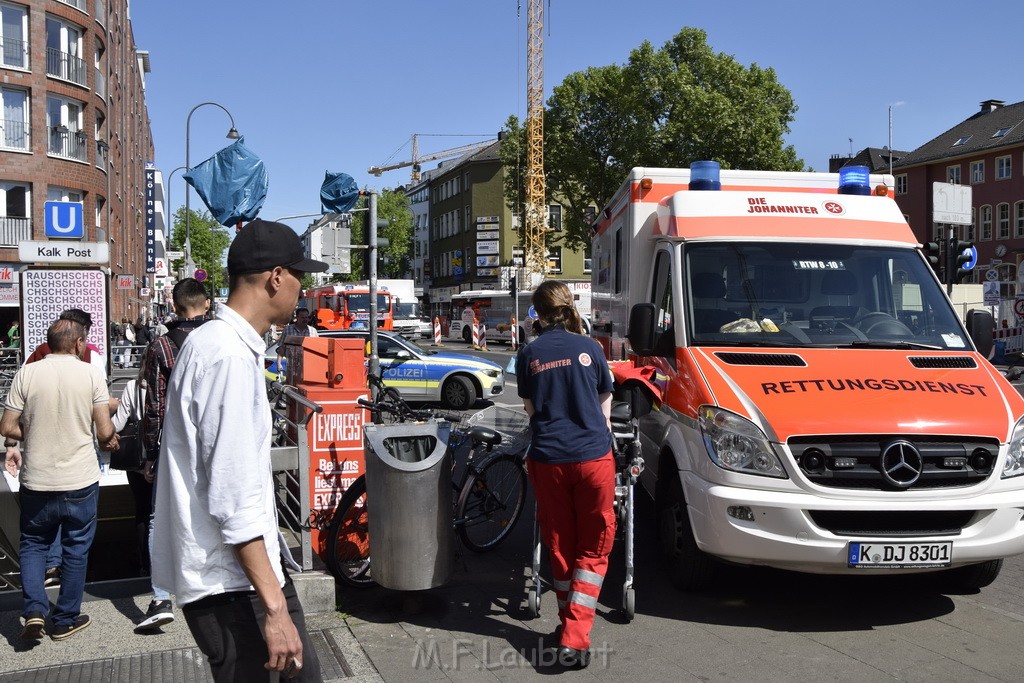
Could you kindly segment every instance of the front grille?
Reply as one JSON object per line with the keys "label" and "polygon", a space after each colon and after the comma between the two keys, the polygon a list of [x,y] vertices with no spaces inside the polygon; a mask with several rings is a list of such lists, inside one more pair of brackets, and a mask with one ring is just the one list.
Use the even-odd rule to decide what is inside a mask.
{"label": "front grille", "polygon": [[[998,454],[998,443],[994,440],[946,436],[917,436],[891,435],[793,437],[788,443],[798,466],[806,478],[817,485],[835,488],[889,491],[966,487],[981,483],[991,474]],[[920,454],[920,475],[909,485],[894,482],[882,473],[882,457],[884,450],[895,442],[903,442]],[[902,473],[896,472],[898,480]]]}
{"label": "front grille", "polygon": [[925,356],[923,357],[909,357],[908,359],[914,367],[922,369],[972,369],[977,367],[975,360],[969,356],[965,357],[947,356]]}
{"label": "front grille", "polygon": [[977,511],[969,510],[945,511],[887,511],[883,512],[851,511],[828,511],[812,510],[807,512],[817,526],[839,536],[860,537],[870,536],[899,537],[943,536],[959,534],[970,523]]}
{"label": "front grille", "polygon": [[777,366],[788,366],[805,367],[806,363],[800,355],[792,354],[766,353],[751,353],[719,352],[714,354],[723,361],[729,364],[736,365]]}

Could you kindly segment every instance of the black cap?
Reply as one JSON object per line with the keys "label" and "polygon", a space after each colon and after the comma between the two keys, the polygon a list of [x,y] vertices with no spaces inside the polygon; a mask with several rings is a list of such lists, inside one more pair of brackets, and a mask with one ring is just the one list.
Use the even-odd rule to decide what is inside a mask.
{"label": "black cap", "polygon": [[229,275],[233,275],[269,271],[278,266],[285,267],[304,272],[325,272],[328,268],[328,263],[306,258],[301,240],[294,231],[282,223],[265,221],[257,218],[244,226],[236,235],[229,248],[227,264]]}

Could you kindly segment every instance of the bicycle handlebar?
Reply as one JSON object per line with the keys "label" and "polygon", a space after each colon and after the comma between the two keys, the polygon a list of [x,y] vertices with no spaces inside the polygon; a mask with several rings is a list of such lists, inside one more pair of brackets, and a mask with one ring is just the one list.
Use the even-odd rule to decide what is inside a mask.
{"label": "bicycle handlebar", "polygon": [[315,413],[321,413],[323,409],[322,405],[310,400],[298,392],[293,387],[281,384],[278,380],[271,383],[272,390],[284,395]]}

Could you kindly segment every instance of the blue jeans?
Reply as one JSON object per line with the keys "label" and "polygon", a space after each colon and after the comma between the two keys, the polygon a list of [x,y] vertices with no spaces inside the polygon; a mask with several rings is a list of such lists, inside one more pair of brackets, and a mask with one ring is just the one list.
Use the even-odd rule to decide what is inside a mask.
{"label": "blue jeans", "polygon": [[[153,473],[152,502],[148,523],[149,529],[148,539],[150,558],[152,558],[153,538],[154,523],[156,504],[156,488],[157,482],[155,466]],[[163,588],[159,587],[151,583],[153,591],[152,601],[167,601],[171,600],[171,596],[169,592]]]}
{"label": "blue jeans", "polygon": [[44,492],[32,491],[23,486],[19,491],[21,537],[19,546],[23,597],[23,617],[31,612],[49,613],[49,602],[44,585],[47,552],[59,531],[62,550],[62,579],[56,605],[51,616],[54,626],[70,625],[79,614],[84,592],[88,555],[96,532],[99,485],[96,483],[76,491]]}

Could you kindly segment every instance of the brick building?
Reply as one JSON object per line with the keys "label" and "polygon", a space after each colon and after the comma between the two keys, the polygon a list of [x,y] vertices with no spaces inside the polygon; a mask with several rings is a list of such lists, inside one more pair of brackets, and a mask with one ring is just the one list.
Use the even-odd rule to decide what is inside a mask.
{"label": "brick building", "polygon": [[145,283],[145,167],[155,154],[146,102],[144,74],[149,72],[149,55],[135,46],[127,0],[0,0],[0,96],[3,106],[0,122],[0,289],[0,333],[18,313],[17,291],[2,274],[19,268],[18,243],[28,240],[44,240],[44,202],[66,201],[83,203],[84,241],[109,243],[111,273],[135,275],[135,289],[111,290],[111,317],[136,316],[147,311],[148,302],[139,298],[139,289]]}

